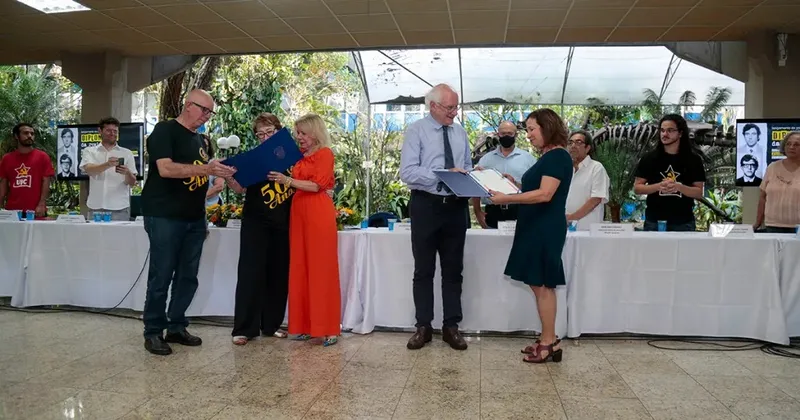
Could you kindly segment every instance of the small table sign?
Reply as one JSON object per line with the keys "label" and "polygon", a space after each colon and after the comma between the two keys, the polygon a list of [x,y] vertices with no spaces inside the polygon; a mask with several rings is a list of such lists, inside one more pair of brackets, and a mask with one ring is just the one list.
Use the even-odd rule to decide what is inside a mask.
{"label": "small table sign", "polygon": [[60,214],[62,215],[58,215],[56,222],[59,223],[68,223],[77,224],[86,223],[86,220],[84,216],[80,214],[76,215],[64,214]]}
{"label": "small table sign", "polygon": [[507,235],[514,236],[516,227],[516,221],[498,221],[498,229],[501,235]]}
{"label": "small table sign", "polygon": [[634,231],[633,224],[627,223],[592,223],[590,229],[590,236],[622,237],[631,237]]}
{"label": "small table sign", "polygon": [[709,236],[717,238],[754,238],[754,233],[752,225],[746,224],[711,224],[709,227]]}
{"label": "small table sign", "polygon": [[394,232],[401,231],[406,232],[410,232],[411,230],[411,223],[407,222],[395,222],[394,227]]}
{"label": "small table sign", "polygon": [[5,210],[0,210],[0,221],[16,221],[16,222],[20,221],[19,216],[17,211]]}
{"label": "small table sign", "polygon": [[241,220],[239,219],[229,219],[226,226],[229,228],[237,229],[241,229]]}

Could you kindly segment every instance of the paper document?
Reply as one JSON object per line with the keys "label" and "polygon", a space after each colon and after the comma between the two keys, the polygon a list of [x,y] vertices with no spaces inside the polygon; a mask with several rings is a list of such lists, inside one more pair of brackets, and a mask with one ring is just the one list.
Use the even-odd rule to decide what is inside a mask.
{"label": "paper document", "polygon": [[475,170],[470,172],[470,174],[482,187],[488,191],[491,190],[507,194],[516,194],[520,192],[518,188],[512,182],[497,171],[493,169],[486,169],[482,170]]}
{"label": "paper document", "polygon": [[507,194],[516,194],[520,192],[516,186],[506,179],[498,172],[492,169],[488,169],[483,171],[472,171],[467,173],[448,171],[450,170],[433,170],[434,174],[444,183],[445,183],[456,196],[461,197],[489,197],[489,189]]}

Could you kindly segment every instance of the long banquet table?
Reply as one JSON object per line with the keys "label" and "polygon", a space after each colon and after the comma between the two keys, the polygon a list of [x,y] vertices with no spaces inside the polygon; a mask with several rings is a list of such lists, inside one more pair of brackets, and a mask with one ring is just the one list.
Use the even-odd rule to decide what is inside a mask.
{"label": "long banquet table", "polygon": [[[788,336],[800,336],[800,243],[790,235],[757,235],[755,239],[714,239],[703,234],[637,233],[631,238],[605,238],[570,232],[563,256],[568,286],[558,288],[557,335],[574,337],[587,333],[632,333],[751,338],[778,343],[788,343]],[[98,308],[119,307],[142,311],[146,286],[148,242],[142,225],[118,223],[63,224],[51,222],[0,222],[0,295],[11,296],[13,306],[68,305]],[[412,291],[413,262],[409,232],[388,232],[385,228],[339,232],[339,252],[343,327],[358,333],[369,333],[376,327],[413,327],[415,318]],[[502,275],[512,238],[495,231],[469,230],[465,247],[462,328],[471,331],[539,331],[540,326],[532,293],[527,287]],[[199,272],[200,286],[187,314],[191,316],[232,316],[239,245],[239,230],[212,228],[205,244]],[[441,322],[440,280],[437,269],[434,326]]]}

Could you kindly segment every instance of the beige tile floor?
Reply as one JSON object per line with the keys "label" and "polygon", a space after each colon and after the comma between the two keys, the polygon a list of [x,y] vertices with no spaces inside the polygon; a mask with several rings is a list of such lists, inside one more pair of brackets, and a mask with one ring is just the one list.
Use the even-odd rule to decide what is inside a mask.
{"label": "beige tile floor", "polygon": [[205,340],[201,348],[174,347],[176,353],[168,357],[151,356],[143,350],[140,322],[98,315],[71,313],[35,314],[0,311],[0,419],[217,419],[404,419],[425,418],[448,419],[743,419],[800,419],[800,361],[770,356],[757,350],[736,352],[661,351],[639,341],[582,340],[566,342],[563,363],[536,366],[521,363],[519,349],[528,342],[509,338],[470,338],[470,350],[461,353],[449,349],[436,336],[433,344],[418,352],[405,350],[408,334],[377,333],[366,336],[345,336],[336,347],[327,348],[272,338],[257,340],[242,348],[233,348],[227,328],[195,326],[190,329]]}

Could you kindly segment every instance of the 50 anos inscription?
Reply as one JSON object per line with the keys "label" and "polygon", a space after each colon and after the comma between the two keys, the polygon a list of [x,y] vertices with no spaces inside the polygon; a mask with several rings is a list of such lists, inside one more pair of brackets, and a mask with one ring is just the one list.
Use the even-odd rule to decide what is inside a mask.
{"label": "50 anos inscription", "polygon": [[[194,176],[184,180],[183,184],[188,186],[189,191],[194,191],[202,187],[208,183],[208,178],[207,174],[202,176]],[[192,163],[195,165],[203,165],[206,163],[200,160],[196,160]]]}

